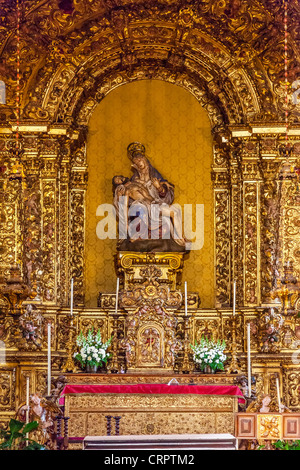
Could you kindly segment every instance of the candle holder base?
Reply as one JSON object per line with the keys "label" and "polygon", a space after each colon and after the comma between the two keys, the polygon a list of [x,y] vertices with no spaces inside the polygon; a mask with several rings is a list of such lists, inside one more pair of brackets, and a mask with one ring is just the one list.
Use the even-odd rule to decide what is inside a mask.
{"label": "candle holder base", "polygon": [[232,374],[239,374],[241,373],[241,369],[239,365],[238,361],[235,356],[233,356],[230,364],[227,369],[227,373]]}
{"label": "candle holder base", "polygon": [[68,357],[66,362],[62,369],[62,372],[65,373],[70,372],[68,373],[73,373],[78,372],[79,369],[78,368],[74,363],[73,359],[69,357]]}
{"label": "candle holder base", "polygon": [[186,314],[183,318],[184,324],[184,336],[185,334],[184,341],[183,361],[182,363],[180,372],[184,374],[188,374],[192,371],[193,367],[193,366],[190,361],[190,356],[189,352],[190,344],[190,327],[189,323],[191,316]]}
{"label": "candle holder base", "polygon": [[229,324],[230,325],[232,332],[232,339],[231,356],[231,360],[229,365],[227,369],[227,373],[232,374],[240,374],[241,372],[241,368],[239,362],[237,358],[237,345],[236,336],[237,316],[235,315],[230,319]]}
{"label": "candle holder base", "polygon": [[67,343],[67,349],[68,353],[66,362],[64,366],[62,367],[62,371],[63,373],[70,372],[74,373],[78,371],[79,370],[78,368],[75,364],[73,358],[73,331],[75,331],[75,327],[73,327],[73,320],[70,321],[69,330],[69,335]]}

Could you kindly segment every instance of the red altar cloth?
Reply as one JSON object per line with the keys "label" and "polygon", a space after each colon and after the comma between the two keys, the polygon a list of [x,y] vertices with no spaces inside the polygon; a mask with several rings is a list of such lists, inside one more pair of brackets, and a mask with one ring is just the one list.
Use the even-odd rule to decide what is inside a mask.
{"label": "red altar cloth", "polygon": [[241,391],[238,386],[230,385],[179,385],[157,384],[134,384],[130,385],[124,384],[102,384],[89,385],[73,384],[69,384],[64,387],[61,395],[59,403],[63,405],[64,401],[63,396],[67,394],[103,394],[108,393],[131,394],[192,394],[237,396],[239,403],[246,401]]}

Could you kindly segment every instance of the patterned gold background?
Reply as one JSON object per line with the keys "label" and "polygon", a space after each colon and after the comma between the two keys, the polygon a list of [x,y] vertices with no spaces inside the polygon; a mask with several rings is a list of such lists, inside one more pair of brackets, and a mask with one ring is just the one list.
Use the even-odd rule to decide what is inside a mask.
{"label": "patterned gold background", "polygon": [[195,204],[204,204],[204,245],[201,250],[192,251],[183,271],[183,281],[188,281],[188,290],[200,292],[201,307],[214,307],[213,274],[213,196],[210,172],[212,161],[212,147],[211,126],[206,112],[191,94],[179,87],[162,81],[141,80],[118,88],[109,94],[97,107],[89,123],[89,132],[87,150],[87,156],[89,176],[87,194],[86,239],[86,306],[95,308],[99,292],[115,292],[116,276],[114,269],[113,256],[115,252],[116,240],[99,240],[96,235],[96,226],[100,218],[96,216],[96,210],[99,204],[113,202],[111,178],[118,173],[131,177],[130,163],[126,151],[128,144],[134,141],[141,141],[146,147],[146,151],[151,162],[163,176],[175,185],[175,202],[182,204],[192,204],[195,212]]}

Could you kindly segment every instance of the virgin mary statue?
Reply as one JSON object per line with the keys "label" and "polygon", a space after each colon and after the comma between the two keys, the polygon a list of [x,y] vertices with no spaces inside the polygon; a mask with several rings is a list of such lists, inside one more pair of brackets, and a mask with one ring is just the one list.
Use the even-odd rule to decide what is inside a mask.
{"label": "virgin mary statue", "polygon": [[182,236],[182,227],[181,208],[174,204],[174,185],[166,180],[157,169],[152,166],[146,155],[144,145],[135,141],[128,146],[127,151],[133,173],[130,178],[118,175],[113,178],[114,204],[118,218],[119,230],[119,238],[118,249],[122,251],[139,251],[143,252],[156,251],[188,251],[189,242]]}

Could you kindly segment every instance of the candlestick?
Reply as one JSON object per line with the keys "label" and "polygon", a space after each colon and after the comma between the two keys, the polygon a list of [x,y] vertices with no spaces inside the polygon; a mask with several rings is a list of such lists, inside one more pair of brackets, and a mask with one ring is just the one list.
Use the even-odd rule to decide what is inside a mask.
{"label": "candlestick", "polygon": [[[30,423],[29,422],[29,376],[27,376],[26,379],[26,424]],[[29,443],[28,440],[29,435],[27,432],[26,435],[26,445],[27,447]]]}
{"label": "candlestick", "polygon": [[234,315],[229,319],[229,323],[231,327],[232,333],[231,357],[231,362],[227,368],[227,372],[230,373],[240,374],[241,370],[239,362],[237,358],[237,353],[236,332],[236,324],[238,319],[239,318]]}
{"label": "candlestick", "polygon": [[117,315],[118,309],[118,305],[119,289],[119,278],[117,278],[116,296],[115,312]]}
{"label": "candlestick", "polygon": [[51,384],[51,324],[49,321],[48,326],[48,369],[47,388],[47,395],[50,396]]}
{"label": "candlestick", "polygon": [[233,315],[235,315],[236,309],[236,281],[234,281],[233,286]]}
{"label": "candlestick", "polygon": [[69,335],[66,348],[68,352],[67,359],[65,364],[62,369],[62,372],[76,372],[78,369],[74,362],[73,355],[73,349],[74,345],[73,338],[73,334],[76,330],[76,326],[73,326],[73,318],[71,315],[69,318],[68,316],[69,326]]}
{"label": "candlestick", "polygon": [[247,326],[247,350],[248,368],[248,396],[250,399],[251,395],[251,358],[250,339],[250,323],[248,323]]}
{"label": "candlestick", "polygon": [[112,316],[113,341],[112,344],[112,356],[109,367],[111,373],[118,373],[119,371],[118,350],[118,309],[119,287],[119,278],[117,278],[116,294],[115,307],[115,315]]}
{"label": "candlestick", "polygon": [[26,423],[30,422],[29,421],[29,376],[27,376],[26,379]]}
{"label": "candlestick", "polygon": [[189,358],[190,344],[190,338],[189,329],[190,331],[189,319],[190,317],[186,314],[184,318],[184,355],[183,360],[181,366],[182,373],[189,373],[191,369],[191,366]]}
{"label": "candlestick", "polygon": [[74,286],[74,282],[72,277],[71,282],[71,290],[70,305],[70,313],[72,317],[73,314],[73,298]]}
{"label": "candlestick", "polygon": [[277,392],[277,396],[278,404],[279,412],[281,412],[281,404],[280,395],[279,380],[280,379],[276,378],[276,384]]}
{"label": "candlestick", "polygon": [[185,280],[185,315],[187,315],[187,283]]}

